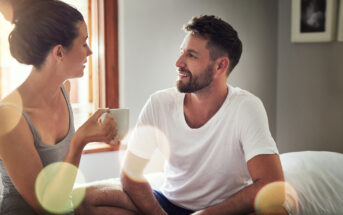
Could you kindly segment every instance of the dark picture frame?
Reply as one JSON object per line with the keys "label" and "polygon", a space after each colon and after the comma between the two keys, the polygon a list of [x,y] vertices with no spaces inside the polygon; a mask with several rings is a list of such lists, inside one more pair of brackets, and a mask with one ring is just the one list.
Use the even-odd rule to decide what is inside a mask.
{"label": "dark picture frame", "polygon": [[334,38],[336,20],[337,0],[292,0],[291,23],[291,42],[328,42],[333,40]]}
{"label": "dark picture frame", "polygon": [[338,29],[337,39],[338,41],[343,42],[343,0],[340,1],[339,12],[338,20],[337,31]]}

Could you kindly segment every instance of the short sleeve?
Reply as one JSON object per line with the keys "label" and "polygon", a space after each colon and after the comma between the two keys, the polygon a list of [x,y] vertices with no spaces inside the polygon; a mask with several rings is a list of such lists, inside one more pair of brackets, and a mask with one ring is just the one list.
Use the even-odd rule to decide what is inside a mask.
{"label": "short sleeve", "polygon": [[278,152],[275,141],[271,135],[269,128],[267,114],[261,100],[252,95],[243,100],[239,108],[238,115],[239,126],[238,126],[240,134],[240,139],[245,156],[245,160],[247,161],[257,155],[264,154],[278,154]]}
{"label": "short sleeve", "polygon": [[156,140],[156,132],[154,128],[154,112],[152,103],[150,97],[144,106],[139,116],[137,124],[133,130],[129,135],[127,139],[128,150],[137,156],[146,159],[150,159],[157,147]]}

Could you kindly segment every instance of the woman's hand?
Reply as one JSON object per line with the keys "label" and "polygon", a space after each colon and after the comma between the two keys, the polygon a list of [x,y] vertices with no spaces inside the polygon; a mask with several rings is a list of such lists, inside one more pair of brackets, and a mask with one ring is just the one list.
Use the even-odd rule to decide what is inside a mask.
{"label": "woman's hand", "polygon": [[110,113],[109,109],[98,109],[80,128],[76,131],[75,136],[77,136],[81,143],[83,148],[87,143],[92,142],[104,142],[108,144],[118,144],[119,140],[117,136],[117,128],[116,123],[114,119],[110,114],[106,114],[105,118],[101,123],[100,118],[103,113]]}

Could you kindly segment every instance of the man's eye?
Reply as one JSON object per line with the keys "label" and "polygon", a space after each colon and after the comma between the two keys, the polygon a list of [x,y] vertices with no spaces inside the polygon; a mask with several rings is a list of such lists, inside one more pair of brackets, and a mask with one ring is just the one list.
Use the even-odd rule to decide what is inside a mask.
{"label": "man's eye", "polygon": [[196,56],[190,53],[188,53],[188,57],[192,58],[196,58]]}

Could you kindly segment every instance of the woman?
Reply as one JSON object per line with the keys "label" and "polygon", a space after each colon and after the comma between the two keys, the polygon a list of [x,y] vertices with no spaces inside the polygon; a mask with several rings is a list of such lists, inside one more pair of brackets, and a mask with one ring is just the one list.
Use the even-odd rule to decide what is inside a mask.
{"label": "woman", "polygon": [[[0,108],[0,119],[2,126],[0,130],[0,169],[4,187],[1,214],[49,214],[38,201],[35,192],[35,183],[37,176],[44,167],[54,162],[61,161],[78,166],[84,146],[90,142],[101,142],[112,143],[116,142],[116,127],[114,119],[109,116],[100,124],[99,117],[110,110],[101,109],[96,112],[74,133],[73,117],[70,103],[68,98],[70,86],[68,79],[81,77],[88,57],[92,53],[86,42],[88,36],[86,25],[80,12],[65,3],[58,1],[42,1],[20,13],[15,13],[14,22],[15,26],[9,37],[10,50],[13,57],[21,63],[33,65],[32,71],[27,79],[13,92],[1,101]],[[50,191],[57,191],[61,188],[65,189],[66,185],[58,181],[53,186],[45,188]],[[63,177],[63,173],[60,169],[58,173]]]}

